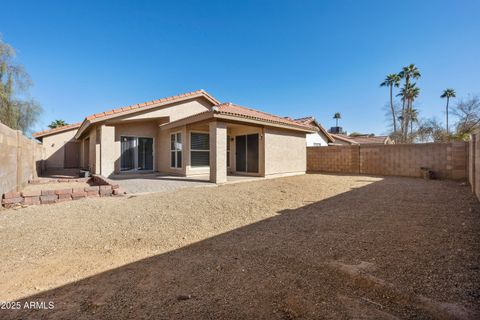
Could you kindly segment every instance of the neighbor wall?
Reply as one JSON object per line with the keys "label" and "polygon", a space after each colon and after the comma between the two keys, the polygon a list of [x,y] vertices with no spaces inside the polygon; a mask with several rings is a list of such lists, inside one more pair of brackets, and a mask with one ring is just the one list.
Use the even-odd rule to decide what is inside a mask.
{"label": "neighbor wall", "polygon": [[313,171],[378,175],[420,177],[422,173],[421,168],[425,167],[434,172],[435,177],[449,179],[467,179],[467,163],[468,145],[464,142],[451,142],[449,143],[428,143],[424,144],[368,145],[339,146],[325,147],[307,147],[307,171]]}
{"label": "neighbor wall", "polygon": [[471,187],[472,191],[480,201],[480,131],[476,131],[471,135],[471,139],[468,144],[468,150],[469,148],[468,157],[468,180]]}
{"label": "neighbor wall", "polygon": [[20,131],[13,130],[6,126],[0,123],[0,195],[12,191],[18,191],[27,184],[29,180],[36,178],[43,168],[44,149],[41,144],[22,135]]}

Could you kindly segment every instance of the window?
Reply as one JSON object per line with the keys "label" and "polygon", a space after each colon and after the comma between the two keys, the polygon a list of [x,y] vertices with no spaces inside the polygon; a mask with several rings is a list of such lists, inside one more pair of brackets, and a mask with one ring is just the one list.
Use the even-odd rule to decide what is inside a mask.
{"label": "window", "polygon": [[227,167],[230,167],[230,136],[227,135]]}
{"label": "window", "polygon": [[182,166],[182,140],[181,133],[173,133],[175,134],[171,134],[171,168],[181,168]]}
{"label": "window", "polygon": [[196,167],[209,166],[210,162],[209,157],[209,133],[198,133],[192,132],[190,141],[191,159],[191,166]]}

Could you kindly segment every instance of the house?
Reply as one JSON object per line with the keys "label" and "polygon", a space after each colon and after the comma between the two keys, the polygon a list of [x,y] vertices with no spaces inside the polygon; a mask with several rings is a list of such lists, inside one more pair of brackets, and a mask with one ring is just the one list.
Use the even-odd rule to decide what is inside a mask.
{"label": "house", "polygon": [[313,116],[304,117],[297,119],[294,120],[302,124],[312,126],[318,129],[318,131],[312,133],[308,133],[306,136],[307,146],[327,146],[331,143],[334,143],[335,141],[331,134],[327,132],[321,124],[317,122]]}
{"label": "house", "polygon": [[94,173],[106,176],[125,173],[158,172],[184,176],[209,175],[212,182],[221,183],[226,181],[228,175],[247,175],[264,177],[291,174],[300,174],[306,172],[306,135],[318,131],[316,127],[274,115],[229,103],[222,103],[203,90],[192,92],[99,113],[86,117],[83,122],[67,126],[35,133],[33,136],[43,142],[45,148],[47,168],[85,168]]}
{"label": "house", "polygon": [[372,144],[393,144],[395,143],[390,137],[386,136],[377,136],[363,135],[349,136],[341,134],[330,134],[334,137],[335,141],[334,145],[349,145]]}

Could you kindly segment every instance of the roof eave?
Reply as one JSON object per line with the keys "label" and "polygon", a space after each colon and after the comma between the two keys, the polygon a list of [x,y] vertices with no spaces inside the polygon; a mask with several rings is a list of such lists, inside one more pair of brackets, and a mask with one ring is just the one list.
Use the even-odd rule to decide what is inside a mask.
{"label": "roof eave", "polygon": [[228,114],[216,111],[218,112],[203,112],[186,118],[180,119],[176,121],[165,124],[160,125],[161,130],[166,130],[189,124],[215,118],[216,119],[235,121],[239,121],[247,123],[268,126],[303,132],[310,133],[318,132],[313,128],[309,128],[278,123],[269,121],[253,119],[244,116]]}

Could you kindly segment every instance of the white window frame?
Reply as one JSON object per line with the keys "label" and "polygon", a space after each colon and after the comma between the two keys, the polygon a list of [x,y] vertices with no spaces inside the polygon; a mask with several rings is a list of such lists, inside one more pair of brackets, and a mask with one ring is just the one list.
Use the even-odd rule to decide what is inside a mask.
{"label": "white window frame", "polygon": [[[170,169],[174,169],[179,170],[177,169],[182,169],[183,165],[184,154],[183,153],[183,144],[184,139],[182,136],[182,132],[180,131],[175,131],[177,132],[172,132],[170,135],[170,141],[169,139],[170,147],[170,155],[169,159],[170,165]],[[180,134],[180,137],[182,141],[181,144],[182,144],[182,148],[180,149],[176,149],[175,147],[175,143],[178,143],[177,138],[177,134]],[[181,152],[182,154],[182,162],[179,167],[177,166],[178,162],[178,152]],[[175,154],[175,166],[172,166],[171,159],[171,153],[174,152]],[[172,149],[171,143],[172,139],[171,141],[172,136],[175,136],[174,141],[174,149]]]}
{"label": "white window frame", "polygon": [[190,166],[193,168],[209,168],[210,166],[211,165],[203,166],[194,166],[192,163],[192,152],[205,152],[209,154],[209,160],[210,158],[210,136],[209,139],[209,146],[208,150],[204,150],[192,149],[191,145],[192,139],[192,134],[205,134],[209,135],[209,132],[207,131],[190,131],[190,138],[189,142],[190,152]]}

